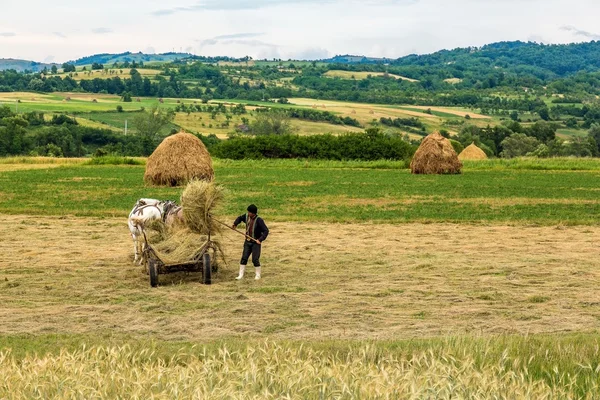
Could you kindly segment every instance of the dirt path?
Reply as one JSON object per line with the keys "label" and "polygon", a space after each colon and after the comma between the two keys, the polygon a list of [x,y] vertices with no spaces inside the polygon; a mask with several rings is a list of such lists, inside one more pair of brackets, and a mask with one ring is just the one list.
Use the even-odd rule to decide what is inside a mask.
{"label": "dirt path", "polygon": [[285,338],[338,338],[385,339],[471,333],[476,334],[590,331],[600,328],[600,293],[597,289],[600,227],[525,227],[437,224],[374,225],[368,224],[271,224],[272,235],[264,247],[264,280],[255,283],[251,266],[248,280],[234,281],[241,244],[236,234],[227,234],[223,242],[229,254],[230,268],[222,269],[213,286],[201,286],[199,276],[182,274],[161,277],[163,287],[151,289],[140,268],[131,265],[132,245],[123,219],[56,218],[3,215],[0,227],[0,334],[44,333],[105,333],[148,335],[170,339],[196,339],[246,335]]}

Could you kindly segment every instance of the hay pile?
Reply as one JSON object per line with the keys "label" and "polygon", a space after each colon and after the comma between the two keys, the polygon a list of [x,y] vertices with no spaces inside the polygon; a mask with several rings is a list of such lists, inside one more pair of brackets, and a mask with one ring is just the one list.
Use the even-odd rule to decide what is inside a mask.
{"label": "hay pile", "polygon": [[177,264],[200,259],[208,240],[207,236],[198,234],[185,227],[177,227],[169,228],[161,221],[157,221],[147,228],[148,240],[158,257],[166,264]]}
{"label": "hay pile", "polygon": [[210,155],[202,142],[196,136],[182,132],[166,138],[148,159],[144,179],[147,184],[162,186],[178,186],[189,182],[194,179],[198,179],[210,181],[214,178],[214,172]]}
{"label": "hay pile", "polygon": [[215,236],[220,233],[219,225],[208,215],[215,212],[224,196],[224,190],[222,186],[217,185],[213,182],[194,180],[188,184],[181,197],[181,201],[185,221],[185,225],[175,224],[167,227],[162,221],[154,221],[146,227],[147,238],[158,257],[166,264],[176,264],[199,259],[207,245],[209,236],[216,254],[223,260],[225,260],[219,241]]}
{"label": "hay pile", "polygon": [[213,213],[223,199],[224,195],[224,188],[212,182],[194,180],[188,184],[181,197],[181,202],[185,222],[188,228],[194,232],[204,235],[221,233],[220,229],[221,225],[215,222],[209,215]]}
{"label": "hay pile", "polygon": [[485,152],[473,143],[466,147],[458,156],[459,160],[484,160],[488,158]]}
{"label": "hay pile", "polygon": [[450,141],[442,136],[439,132],[434,132],[423,140],[419,148],[416,152],[410,165],[411,171],[414,174],[461,174],[462,165]]}

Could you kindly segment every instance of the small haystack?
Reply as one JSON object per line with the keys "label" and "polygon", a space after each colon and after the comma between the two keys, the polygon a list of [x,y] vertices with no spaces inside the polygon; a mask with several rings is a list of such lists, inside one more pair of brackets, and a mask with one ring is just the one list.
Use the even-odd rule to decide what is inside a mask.
{"label": "small haystack", "polygon": [[485,152],[473,143],[468,146],[460,153],[458,157],[460,161],[467,160],[484,160],[488,158]]}
{"label": "small haystack", "polygon": [[196,179],[210,181],[214,178],[214,172],[210,155],[201,140],[191,134],[183,132],[167,137],[157,148],[152,155],[148,158],[144,180],[147,184],[161,186],[178,186]]}
{"label": "small haystack", "polygon": [[424,139],[416,152],[410,165],[412,174],[461,174],[462,165],[450,141],[442,136],[439,132],[435,132]]}

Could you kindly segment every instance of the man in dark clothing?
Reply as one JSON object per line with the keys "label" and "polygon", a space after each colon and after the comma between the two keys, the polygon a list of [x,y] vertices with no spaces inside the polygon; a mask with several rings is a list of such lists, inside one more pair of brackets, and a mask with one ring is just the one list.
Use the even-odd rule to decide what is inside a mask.
{"label": "man in dark clothing", "polygon": [[260,263],[261,247],[262,242],[266,239],[269,233],[269,230],[263,219],[257,216],[258,210],[256,206],[252,204],[247,209],[247,213],[238,217],[233,224],[233,228],[236,229],[239,224],[244,222],[246,226],[246,239],[240,264],[239,276],[235,279],[240,280],[244,277],[245,269],[249,258],[252,254],[252,259],[255,269],[255,279],[257,280],[261,279],[261,265]]}

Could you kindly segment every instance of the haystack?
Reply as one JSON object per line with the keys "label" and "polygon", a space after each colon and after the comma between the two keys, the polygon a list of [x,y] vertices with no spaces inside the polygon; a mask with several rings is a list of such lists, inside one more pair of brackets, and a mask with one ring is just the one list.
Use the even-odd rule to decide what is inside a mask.
{"label": "haystack", "polygon": [[485,152],[473,143],[468,146],[460,153],[458,157],[460,161],[467,160],[483,160],[488,158]]}
{"label": "haystack", "polygon": [[462,165],[450,141],[442,136],[439,132],[434,132],[423,140],[419,148],[416,152],[410,165],[411,171],[414,174],[461,174]]}
{"label": "haystack", "polygon": [[214,172],[210,155],[201,140],[191,134],[183,132],[170,136],[162,142],[148,159],[144,178],[145,182],[152,185],[165,186],[178,186],[196,179],[210,181],[214,178]]}

